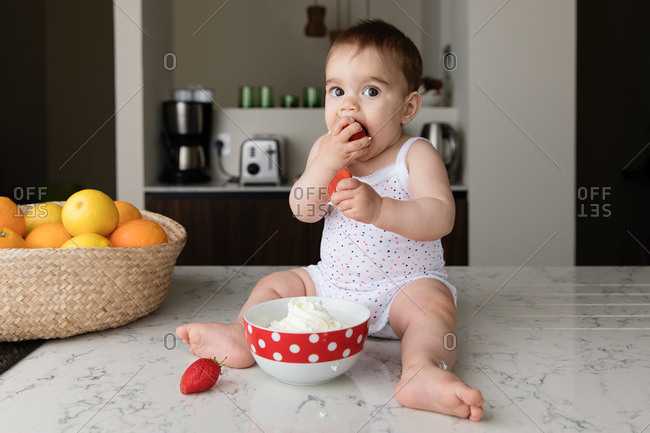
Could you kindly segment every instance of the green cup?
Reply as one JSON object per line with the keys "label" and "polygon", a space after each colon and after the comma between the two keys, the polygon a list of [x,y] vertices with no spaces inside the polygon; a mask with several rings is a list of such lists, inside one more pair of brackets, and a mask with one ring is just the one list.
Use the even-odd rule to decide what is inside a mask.
{"label": "green cup", "polygon": [[310,86],[303,89],[303,106],[309,108],[322,107],[322,88]]}
{"label": "green cup", "polygon": [[250,86],[240,86],[239,89],[239,108],[248,108],[255,107],[254,94],[253,88]]}
{"label": "green cup", "polygon": [[295,108],[299,106],[299,99],[297,96],[291,95],[283,95],[281,99],[281,106],[284,108]]}
{"label": "green cup", "polygon": [[259,89],[259,106],[263,108],[269,108],[274,106],[273,93],[273,89],[269,86],[261,86]]}

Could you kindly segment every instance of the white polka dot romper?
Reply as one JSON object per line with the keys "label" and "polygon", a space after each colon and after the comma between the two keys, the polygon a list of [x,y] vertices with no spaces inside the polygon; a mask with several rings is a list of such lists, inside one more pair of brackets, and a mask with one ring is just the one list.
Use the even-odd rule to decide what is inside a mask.
{"label": "white polka dot romper", "polygon": [[[389,311],[391,303],[399,290],[411,282],[421,278],[434,278],[444,283],[451,291],[456,302],[456,288],[446,280],[447,274],[444,268],[443,249],[440,241],[415,241],[368,224],[361,223],[345,217],[340,210],[326,217],[322,236],[319,263],[306,268],[315,284],[318,296],[346,299],[362,303],[368,307],[371,313],[369,334],[375,336],[396,338],[389,323]],[[373,187],[380,196],[401,200],[412,200],[408,187],[407,153],[414,141],[424,138],[412,137],[404,143],[395,162],[367,176],[357,178]]]}

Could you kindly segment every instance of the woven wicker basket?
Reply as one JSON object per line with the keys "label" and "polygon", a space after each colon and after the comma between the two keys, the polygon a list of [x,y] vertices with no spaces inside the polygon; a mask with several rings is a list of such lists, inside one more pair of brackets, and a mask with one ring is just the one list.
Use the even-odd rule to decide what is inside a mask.
{"label": "woven wicker basket", "polygon": [[157,222],[165,229],[169,243],[144,247],[116,248],[14,249],[0,250],[0,341],[61,338],[84,333],[122,326],[146,315],[157,309],[167,294],[176,260],[186,242],[186,231],[180,224],[162,215],[142,210],[143,218]]}

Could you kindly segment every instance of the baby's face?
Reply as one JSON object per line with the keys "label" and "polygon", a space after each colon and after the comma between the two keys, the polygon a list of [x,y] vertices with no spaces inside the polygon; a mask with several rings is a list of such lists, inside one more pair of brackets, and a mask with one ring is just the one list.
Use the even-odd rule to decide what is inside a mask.
{"label": "baby's face", "polygon": [[354,46],[342,46],[332,52],[326,66],[326,85],[325,114],[327,127],[331,130],[333,123],[340,117],[351,117],[365,127],[372,138],[371,153],[375,155],[383,150],[401,135],[403,107],[410,96],[405,77],[396,65],[386,63],[376,49],[368,48],[358,52]]}

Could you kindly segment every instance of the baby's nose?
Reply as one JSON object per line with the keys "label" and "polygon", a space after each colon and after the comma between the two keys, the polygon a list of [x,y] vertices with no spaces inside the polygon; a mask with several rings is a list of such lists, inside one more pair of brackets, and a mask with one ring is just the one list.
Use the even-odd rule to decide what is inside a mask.
{"label": "baby's nose", "polygon": [[345,116],[359,112],[359,106],[355,98],[349,97],[343,100],[338,113],[340,117]]}

